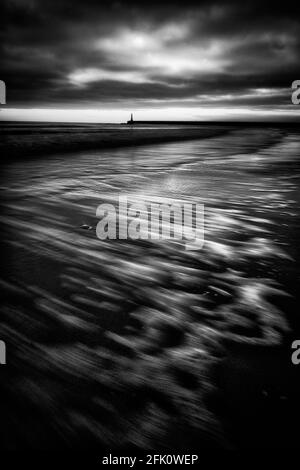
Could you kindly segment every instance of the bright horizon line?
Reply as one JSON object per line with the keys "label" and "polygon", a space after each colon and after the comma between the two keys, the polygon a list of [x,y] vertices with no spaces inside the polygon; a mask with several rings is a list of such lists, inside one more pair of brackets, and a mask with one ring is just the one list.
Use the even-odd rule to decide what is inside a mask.
{"label": "bright horizon line", "polygon": [[289,107],[284,107],[276,110],[241,107],[240,108],[230,107],[217,107],[203,108],[191,107],[139,108],[124,111],[124,109],[97,110],[93,109],[31,108],[9,108],[1,107],[0,114],[0,121],[25,122],[23,121],[34,122],[105,123],[110,123],[114,124],[125,123],[129,120],[132,112],[134,121],[210,121],[256,121],[300,121],[300,107],[292,105]]}

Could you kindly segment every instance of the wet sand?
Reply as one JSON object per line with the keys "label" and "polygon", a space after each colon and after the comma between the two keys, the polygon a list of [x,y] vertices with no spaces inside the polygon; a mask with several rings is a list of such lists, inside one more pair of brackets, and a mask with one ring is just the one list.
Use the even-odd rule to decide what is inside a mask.
{"label": "wet sand", "polygon": [[[297,310],[299,275],[299,220],[300,134],[293,129],[273,128],[269,129],[232,129],[214,137],[178,142],[127,148],[86,151],[70,155],[58,154],[4,165],[1,184],[2,226],[1,244],[4,266],[1,282],[2,310],[1,338],[7,342],[9,361],[1,387],[1,414],[6,426],[1,438],[5,447],[57,448],[64,447],[184,451],[188,449],[292,446],[296,441],[291,424],[299,418],[297,368],[291,364],[290,344],[300,331]],[[95,234],[97,206],[104,201],[116,204],[119,194],[126,194],[133,200],[156,201],[165,197],[205,204],[205,245],[202,251],[186,252],[183,241],[123,240],[99,241]],[[82,224],[90,225],[92,230],[82,230]]]}

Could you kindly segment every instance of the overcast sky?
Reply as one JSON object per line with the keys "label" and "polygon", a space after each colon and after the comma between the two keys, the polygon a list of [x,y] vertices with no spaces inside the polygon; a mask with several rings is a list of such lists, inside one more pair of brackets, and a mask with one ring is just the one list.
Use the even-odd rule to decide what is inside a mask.
{"label": "overcast sky", "polygon": [[300,116],[300,108],[291,104],[291,83],[300,77],[300,8],[287,1],[282,2],[280,7],[259,0],[194,2],[188,0],[149,2],[149,6],[142,1],[50,0],[1,0],[1,39],[0,78],[7,83],[7,105],[1,108],[0,119],[65,120],[116,122],[128,119],[131,111],[137,119],[272,119]]}

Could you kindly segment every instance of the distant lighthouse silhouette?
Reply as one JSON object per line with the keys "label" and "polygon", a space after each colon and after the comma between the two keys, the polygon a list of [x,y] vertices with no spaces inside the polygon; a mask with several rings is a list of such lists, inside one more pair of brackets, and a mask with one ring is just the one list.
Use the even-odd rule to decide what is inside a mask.
{"label": "distant lighthouse silhouette", "polygon": [[134,122],[133,117],[133,113],[131,113],[131,118],[128,122],[127,120],[127,124],[133,124]]}

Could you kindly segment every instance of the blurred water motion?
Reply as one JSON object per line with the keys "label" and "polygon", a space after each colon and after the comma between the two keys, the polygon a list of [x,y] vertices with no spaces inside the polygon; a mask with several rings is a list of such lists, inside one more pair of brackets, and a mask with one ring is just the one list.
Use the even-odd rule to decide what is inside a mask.
{"label": "blurred water motion", "polygon": [[[299,277],[298,253],[299,218],[300,136],[294,129],[234,129],[215,137],[183,142],[93,151],[12,162],[4,166],[1,183],[1,245],[4,263],[1,282],[2,311],[1,339],[7,342],[7,363],[1,388],[1,417],[8,424],[1,432],[1,442],[8,448],[28,447],[43,448],[68,446],[183,450],[211,446],[241,446],[259,443],[263,436],[275,445],[283,439],[287,429],[280,429],[295,411],[296,390],[289,364],[288,348],[290,335],[299,326],[295,317],[295,299]],[[99,241],[95,234],[97,206],[105,201],[117,204],[119,194],[129,195],[132,200],[160,201],[166,198],[205,204],[205,245],[202,251],[187,252],[182,241],[128,240]]]}

